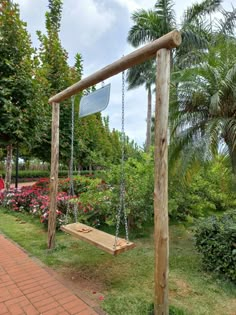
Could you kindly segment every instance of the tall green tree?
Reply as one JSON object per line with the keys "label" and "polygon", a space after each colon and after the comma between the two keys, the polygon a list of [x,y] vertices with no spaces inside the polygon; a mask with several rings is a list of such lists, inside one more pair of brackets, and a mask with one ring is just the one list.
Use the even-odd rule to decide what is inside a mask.
{"label": "tall green tree", "polygon": [[1,1],[0,8],[0,87],[0,141],[1,145],[7,145],[8,159],[7,167],[6,186],[8,190],[11,179],[11,159],[13,146],[17,143],[22,142],[29,142],[35,134],[37,127],[37,113],[38,109],[34,101],[36,82],[34,78],[33,63],[32,55],[33,51],[31,45],[30,38],[26,30],[26,24],[20,18],[19,6],[7,0]]}
{"label": "tall green tree", "polygon": [[[41,45],[38,53],[39,65],[38,73],[41,78],[42,75],[42,86],[45,90],[47,99],[57,93],[69,86],[72,82],[71,74],[72,74],[71,70],[67,62],[68,56],[66,50],[62,47],[59,35],[62,10],[62,0],[49,0],[49,8],[45,15],[46,19],[46,34],[43,34],[39,31],[37,32]],[[70,156],[70,149],[71,111],[71,104],[69,100],[61,103],[60,116],[60,155],[61,161],[68,165]],[[51,109],[47,102],[48,109],[47,130],[44,138],[39,139],[34,148],[35,154],[44,161],[50,161],[51,128],[50,123],[50,115]]]}

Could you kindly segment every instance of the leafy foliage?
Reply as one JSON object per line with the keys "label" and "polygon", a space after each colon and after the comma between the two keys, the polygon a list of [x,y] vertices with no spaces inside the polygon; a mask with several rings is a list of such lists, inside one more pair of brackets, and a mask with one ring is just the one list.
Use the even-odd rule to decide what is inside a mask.
{"label": "leafy foliage", "polygon": [[35,106],[34,100],[36,93],[37,83],[34,77],[32,54],[34,52],[32,48],[29,36],[26,30],[26,25],[21,20],[18,6],[10,1],[1,1],[0,8],[0,74],[1,72],[0,81],[0,142],[5,144],[28,141],[35,135],[38,127],[37,115],[40,110],[40,106]]}
{"label": "leafy foliage", "polygon": [[[140,160],[131,158],[126,161],[124,170],[125,176],[125,204],[126,210],[128,217],[128,223],[130,227],[141,228],[145,222],[151,221],[153,217],[153,185],[154,181],[153,168],[153,160],[151,156],[144,154],[138,159]],[[107,182],[113,187],[114,187],[112,199],[112,204],[117,206],[118,208],[119,204],[119,195],[121,174],[121,170],[120,166],[113,166],[109,172],[106,177]]]}
{"label": "leafy foliage", "polygon": [[202,166],[198,163],[189,168],[185,176],[181,175],[181,167],[176,167],[175,171],[171,171],[169,178],[169,214],[172,219],[182,220],[191,219],[191,217],[195,217],[206,216],[207,214],[225,211],[231,209],[235,208],[236,204],[233,186],[234,182],[227,166],[221,158],[211,161]]}
{"label": "leafy foliage", "polygon": [[235,39],[225,39],[219,36],[217,44],[209,49],[209,53],[203,58],[201,63],[194,67],[177,72],[173,75],[176,85],[176,90],[173,91],[170,109],[170,117],[173,140],[171,144],[171,155],[175,160],[182,148],[185,148],[184,155],[187,160],[190,152],[194,156],[201,154],[203,158],[213,155],[220,150],[227,149],[231,160],[233,172],[236,173],[236,142],[235,133],[236,129],[235,92],[236,80],[235,69],[236,59],[233,52],[236,48],[236,43]]}
{"label": "leafy foliage", "polygon": [[223,274],[234,282],[236,283],[236,210],[225,214],[221,217],[211,217],[199,223],[197,227],[195,232],[196,244],[198,251],[202,254],[204,266],[209,270],[217,272]]}

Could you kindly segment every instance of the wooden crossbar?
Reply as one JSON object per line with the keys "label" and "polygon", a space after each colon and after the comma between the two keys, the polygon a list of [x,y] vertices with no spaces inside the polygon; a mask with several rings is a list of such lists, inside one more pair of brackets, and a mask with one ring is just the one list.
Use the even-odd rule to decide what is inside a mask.
{"label": "wooden crossbar", "polygon": [[179,46],[181,42],[181,36],[179,31],[174,30],[150,43],[139,49],[138,49],[96,72],[86,78],[83,79],[57,94],[49,99],[50,104],[54,103],[58,103],[76,94],[81,91],[102,81],[108,78],[125,70],[143,62],[155,56],[157,51],[163,48],[170,49],[175,48]]}

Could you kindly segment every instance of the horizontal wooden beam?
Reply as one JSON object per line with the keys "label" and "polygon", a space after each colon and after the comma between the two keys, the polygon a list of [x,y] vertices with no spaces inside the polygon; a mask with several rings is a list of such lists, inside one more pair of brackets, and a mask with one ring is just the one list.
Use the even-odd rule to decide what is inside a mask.
{"label": "horizontal wooden beam", "polygon": [[155,56],[157,51],[163,48],[170,49],[178,47],[181,43],[181,36],[179,31],[175,30],[165,35],[125,56],[87,77],[74,84],[66,89],[50,98],[49,101],[50,104],[54,102],[58,103],[76,94],[81,91],[102,81],[123,71],[134,66],[143,62]]}

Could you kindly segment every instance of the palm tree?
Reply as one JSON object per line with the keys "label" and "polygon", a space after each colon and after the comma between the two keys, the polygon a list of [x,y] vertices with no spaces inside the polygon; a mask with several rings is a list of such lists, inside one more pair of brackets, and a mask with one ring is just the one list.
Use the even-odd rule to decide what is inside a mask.
{"label": "palm tree", "polygon": [[[157,0],[153,10],[143,10],[143,9],[133,12],[132,19],[134,23],[128,34],[128,42],[135,47],[137,47],[142,44],[152,41],[177,28],[177,25],[174,8],[173,10],[174,2],[171,0]],[[182,34],[182,44],[179,49],[183,53],[182,48],[186,54],[186,52],[198,48],[197,49],[206,47],[208,42],[211,29],[208,22],[206,24],[206,16],[221,10],[220,3],[221,5],[222,0],[205,0],[199,3],[194,4],[185,11],[184,14],[183,19],[179,28]]]}
{"label": "palm tree", "polygon": [[[219,36],[216,45],[211,47],[200,64],[194,67],[182,70],[173,74],[178,83],[170,108],[170,117],[172,132],[175,136],[172,142],[172,156],[176,157],[181,150],[185,147],[185,152],[191,152],[191,156],[195,156],[197,152],[204,156],[208,156],[226,148],[231,161],[233,173],[236,175],[236,58],[235,54],[236,48],[236,39]],[[184,158],[187,159],[187,153]]]}
{"label": "palm tree", "polygon": [[155,64],[152,59],[145,62],[129,69],[128,68],[127,75],[128,89],[133,89],[138,87],[144,84],[147,91],[147,100],[148,98],[147,105],[148,103],[147,110],[147,122],[146,139],[145,148],[146,152],[149,152],[150,147],[151,143],[151,127],[152,105],[152,92],[151,90],[152,86],[155,82],[155,68],[156,68]]}
{"label": "palm tree", "polygon": [[[133,13],[132,18],[134,24],[130,30],[128,36],[128,42],[132,44],[135,47],[158,38],[176,28],[176,22],[175,13],[173,9],[173,0],[158,0],[155,5],[153,10],[139,10]],[[199,4],[195,4],[186,11],[181,28],[183,40],[183,43],[176,54],[175,59],[178,60],[178,64],[182,63],[182,65],[186,66],[186,60],[197,60],[196,55],[192,52],[200,48],[205,49],[208,43],[207,36],[209,32],[208,28],[204,25],[203,20],[204,14],[209,14],[217,10],[222,0],[205,0]],[[127,80],[130,89],[135,88],[141,85],[145,84],[148,94],[147,126],[146,141],[146,151],[149,151],[151,140],[151,86],[154,82],[155,72],[154,61],[152,62],[148,62],[130,69],[127,74]]]}

